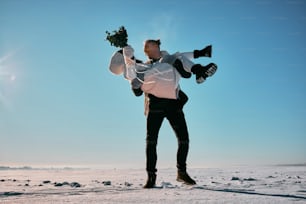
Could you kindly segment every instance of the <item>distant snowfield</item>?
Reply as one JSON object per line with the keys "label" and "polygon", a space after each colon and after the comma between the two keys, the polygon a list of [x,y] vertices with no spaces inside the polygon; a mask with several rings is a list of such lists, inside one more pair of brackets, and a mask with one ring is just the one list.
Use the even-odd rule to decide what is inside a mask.
{"label": "distant snowfield", "polygon": [[189,169],[189,174],[197,181],[197,185],[193,186],[187,186],[176,181],[176,169],[160,169],[158,172],[157,183],[157,187],[153,189],[143,189],[142,187],[146,180],[146,172],[142,169],[110,169],[106,170],[96,169],[16,169],[0,170],[0,203],[29,203],[33,204],[54,203],[128,203],[138,204],[159,203],[180,203],[184,204],[201,203],[282,203],[306,203],[306,166],[271,166],[269,167],[249,167],[213,168]]}

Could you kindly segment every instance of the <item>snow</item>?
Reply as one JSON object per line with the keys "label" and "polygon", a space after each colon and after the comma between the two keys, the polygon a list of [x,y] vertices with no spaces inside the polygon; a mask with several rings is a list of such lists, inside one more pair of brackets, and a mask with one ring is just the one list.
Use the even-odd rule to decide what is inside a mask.
{"label": "snow", "polygon": [[160,169],[157,173],[157,187],[152,189],[143,189],[142,187],[146,180],[146,172],[142,169],[74,169],[70,168],[58,169],[54,168],[36,169],[29,168],[21,169],[3,168],[0,171],[0,203],[35,203],[131,203],[135,204],[162,203],[275,203],[279,204],[286,203],[306,203],[306,166],[261,166],[259,167],[204,168],[192,168],[188,170],[189,174],[197,181],[197,185],[193,186],[188,186],[176,181],[176,169],[172,168],[168,169]]}

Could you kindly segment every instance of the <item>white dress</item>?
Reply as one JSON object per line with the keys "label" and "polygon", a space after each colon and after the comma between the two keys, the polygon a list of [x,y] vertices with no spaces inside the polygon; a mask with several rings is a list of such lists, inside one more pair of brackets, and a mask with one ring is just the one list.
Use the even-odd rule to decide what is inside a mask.
{"label": "white dress", "polygon": [[110,71],[115,74],[118,75],[123,73],[124,77],[130,82],[137,77],[137,73],[144,73],[144,80],[139,79],[142,83],[141,89],[146,93],[151,94],[157,97],[164,98],[173,99],[177,99],[178,95],[179,87],[179,81],[181,77],[178,72],[172,65],[176,59],[180,59],[182,63],[184,68],[186,72],[191,72],[191,67],[195,64],[189,59],[193,57],[193,52],[189,52],[181,53],[178,52],[172,55],[165,51],[162,51],[160,60],[151,64],[137,63],[133,60],[130,59],[133,55],[133,50],[130,46],[126,46],[128,47],[123,48],[123,53],[117,52],[113,54],[109,67]]}

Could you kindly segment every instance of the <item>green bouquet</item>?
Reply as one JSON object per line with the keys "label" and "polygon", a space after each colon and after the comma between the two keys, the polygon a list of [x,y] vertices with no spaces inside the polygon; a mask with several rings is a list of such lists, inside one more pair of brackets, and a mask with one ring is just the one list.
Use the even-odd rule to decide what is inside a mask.
{"label": "green bouquet", "polygon": [[106,39],[107,40],[110,42],[111,46],[113,46],[117,47],[122,48],[126,46],[127,46],[128,37],[126,29],[125,30],[124,26],[121,26],[118,31],[113,31],[113,33],[111,33],[108,31],[106,31],[107,36]]}

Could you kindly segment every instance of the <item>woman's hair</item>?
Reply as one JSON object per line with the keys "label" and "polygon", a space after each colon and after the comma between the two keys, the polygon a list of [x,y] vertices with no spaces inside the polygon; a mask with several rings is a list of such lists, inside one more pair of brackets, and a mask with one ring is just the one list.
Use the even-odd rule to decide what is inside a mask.
{"label": "woman's hair", "polygon": [[145,45],[147,43],[153,43],[158,45],[159,47],[161,43],[160,40],[160,39],[155,40],[151,39],[149,39],[145,41]]}

